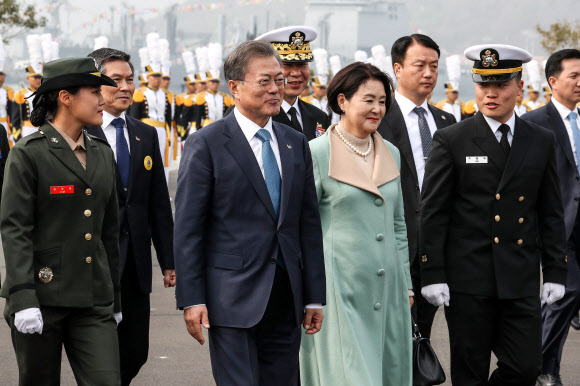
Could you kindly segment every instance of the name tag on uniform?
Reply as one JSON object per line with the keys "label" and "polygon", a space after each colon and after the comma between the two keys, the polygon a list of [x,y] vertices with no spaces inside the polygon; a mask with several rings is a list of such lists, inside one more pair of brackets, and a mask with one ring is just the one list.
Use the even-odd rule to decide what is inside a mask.
{"label": "name tag on uniform", "polygon": [[50,189],[50,194],[53,195],[70,194],[74,194],[74,186],[51,186]]}
{"label": "name tag on uniform", "polygon": [[487,164],[488,162],[488,157],[486,156],[467,156],[466,159],[466,163],[469,164]]}

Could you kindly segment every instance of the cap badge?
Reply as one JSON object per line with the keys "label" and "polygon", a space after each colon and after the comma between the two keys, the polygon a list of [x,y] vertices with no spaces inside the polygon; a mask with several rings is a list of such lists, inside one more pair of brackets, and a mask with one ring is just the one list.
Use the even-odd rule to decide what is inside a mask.
{"label": "cap badge", "polygon": [[38,276],[41,282],[45,284],[46,284],[52,281],[53,277],[53,273],[51,269],[46,267],[40,270]]}
{"label": "cap badge", "polygon": [[482,61],[482,65],[487,68],[491,66],[492,67],[496,67],[498,64],[498,59],[496,53],[492,53],[489,49],[485,51],[483,55],[481,55]]}
{"label": "cap badge", "polygon": [[291,46],[297,49],[303,48],[302,47],[305,41],[305,35],[301,31],[297,31],[291,36],[291,40],[290,42]]}

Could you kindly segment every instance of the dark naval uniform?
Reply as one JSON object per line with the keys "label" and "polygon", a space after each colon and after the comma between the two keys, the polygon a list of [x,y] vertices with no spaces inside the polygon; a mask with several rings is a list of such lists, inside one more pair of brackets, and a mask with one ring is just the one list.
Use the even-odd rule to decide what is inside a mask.
{"label": "dark naval uniform", "polygon": [[[20,384],[31,385],[59,384],[62,346],[63,342],[78,384],[94,384],[95,379],[114,385],[119,376],[116,323],[112,312],[120,312],[119,249],[119,221],[115,177],[115,163],[112,150],[103,140],[83,133],[86,149],[87,165],[85,170],[64,138],[50,124],[46,123],[38,131],[24,138],[13,147],[6,165],[0,222],[7,273],[0,295],[6,299],[5,318],[9,324],[20,370]],[[17,331],[14,325],[14,313],[29,308],[40,308],[44,322],[43,334],[24,334]]]}
{"label": "dark naval uniform", "polygon": [[302,128],[292,124],[291,120],[283,108],[281,108],[279,114],[273,117],[273,120],[291,127],[298,131],[302,132],[306,136],[309,141],[318,137],[324,134],[330,125],[330,118],[326,113],[315,106],[304,101],[298,98],[299,109],[300,109],[302,120]]}

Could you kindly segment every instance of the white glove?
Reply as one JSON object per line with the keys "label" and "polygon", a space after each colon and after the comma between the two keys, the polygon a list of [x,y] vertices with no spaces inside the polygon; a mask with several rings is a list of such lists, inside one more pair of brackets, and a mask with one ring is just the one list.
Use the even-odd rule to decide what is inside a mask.
{"label": "white glove", "polygon": [[114,317],[117,324],[117,325],[121,322],[123,318],[122,316],[122,312],[117,312],[119,313],[114,313]]}
{"label": "white glove", "polygon": [[422,288],[421,291],[422,296],[431,304],[435,306],[443,306],[441,305],[449,306],[450,294],[448,285],[445,283],[441,283],[439,284],[433,284]]}
{"label": "white glove", "polygon": [[23,310],[22,310],[15,313],[15,317],[14,324],[17,330],[22,333],[26,334],[30,334],[37,333],[42,334],[43,326],[43,320],[41,312],[39,308],[28,308]]}
{"label": "white glove", "polygon": [[547,303],[549,305],[559,300],[564,296],[565,292],[565,285],[547,282],[543,284],[543,288],[541,296],[541,304],[542,306]]}

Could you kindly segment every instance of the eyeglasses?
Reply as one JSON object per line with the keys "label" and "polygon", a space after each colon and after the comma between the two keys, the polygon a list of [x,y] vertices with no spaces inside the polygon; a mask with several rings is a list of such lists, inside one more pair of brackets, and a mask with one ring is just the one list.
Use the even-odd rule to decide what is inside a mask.
{"label": "eyeglasses", "polygon": [[258,82],[252,81],[240,80],[238,81],[245,82],[261,85],[260,86],[264,91],[268,91],[270,88],[273,82],[275,83],[276,87],[281,88],[283,88],[287,83],[287,78],[283,77],[284,78],[280,78],[272,79],[268,80],[264,79]]}

